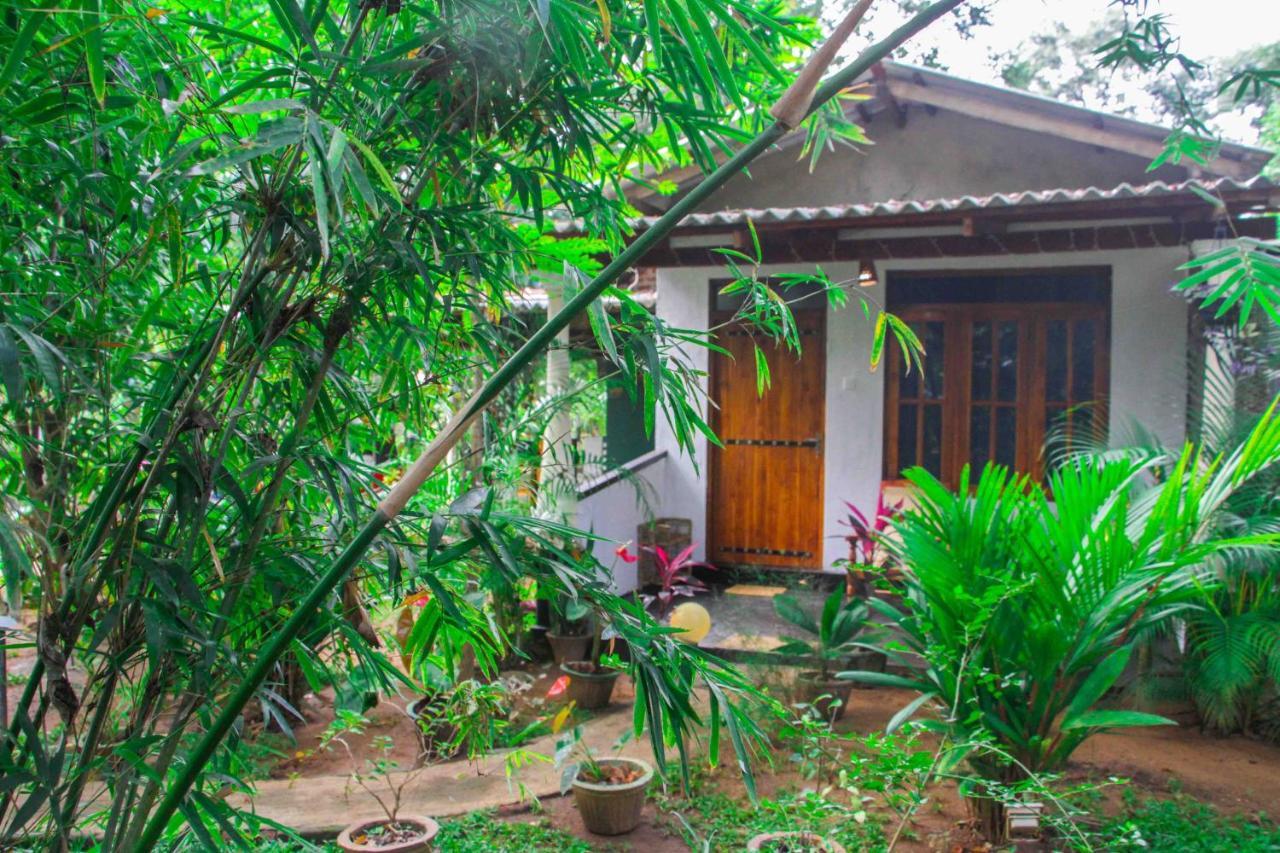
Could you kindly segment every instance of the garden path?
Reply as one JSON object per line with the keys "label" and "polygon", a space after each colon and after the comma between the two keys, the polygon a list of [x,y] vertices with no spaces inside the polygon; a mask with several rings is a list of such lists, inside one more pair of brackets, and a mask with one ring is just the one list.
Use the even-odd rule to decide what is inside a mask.
{"label": "garden path", "polygon": [[[550,760],[524,765],[509,781],[503,764],[508,753],[496,753],[473,763],[457,761],[418,770],[404,787],[400,813],[442,818],[461,815],[472,811],[513,806],[534,797],[559,796],[561,773]],[[351,822],[384,814],[376,800],[342,774],[290,779],[273,779],[257,783],[254,797],[237,794],[228,799],[232,807],[250,809],[262,817],[291,827],[307,838],[333,837]],[[651,760],[649,743],[631,740],[615,753],[616,743],[632,729],[631,705],[615,701],[614,706],[583,724],[583,740],[602,755],[619,754]],[[524,749],[550,758],[555,753],[557,736],[551,735],[530,742]],[[373,780],[374,789],[386,800],[386,780]],[[407,773],[396,771],[389,778],[400,783]]]}

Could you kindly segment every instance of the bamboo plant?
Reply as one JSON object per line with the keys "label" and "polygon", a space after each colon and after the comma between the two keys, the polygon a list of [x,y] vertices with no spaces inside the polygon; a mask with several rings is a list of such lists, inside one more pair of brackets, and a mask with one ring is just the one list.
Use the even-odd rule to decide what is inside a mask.
{"label": "bamboo plant", "polygon": [[[7,582],[30,590],[41,617],[37,664],[0,745],[0,840],[44,838],[59,846],[91,827],[107,849],[150,849],[167,837],[253,834],[258,824],[222,804],[223,786],[240,773],[236,748],[252,701],[267,720],[289,718],[289,680],[324,681],[326,662],[346,658],[389,690],[401,676],[371,641],[360,600],[425,584],[441,599],[441,618],[475,629],[447,575],[466,574],[499,594],[521,575],[506,542],[530,536],[568,542],[578,532],[527,518],[500,483],[478,483],[466,460],[486,450],[473,427],[501,417],[515,387],[575,314],[589,313],[601,348],[644,389],[650,422],[661,411],[686,446],[701,429],[694,374],[676,351],[700,333],[669,328],[610,286],[682,217],[824,104],[823,122],[843,122],[830,100],[871,65],[961,1],[936,2],[818,87],[826,65],[868,4],[862,1],[765,119],[753,105],[772,102],[813,28],[774,3],[731,0],[390,2],[186,4],[181,11],[91,0],[69,15],[39,4],[6,3],[0,21],[0,104],[8,169],[0,177],[0,269],[6,297],[0,311],[5,499],[0,531]],[[608,591],[602,572],[580,572],[567,559],[554,576],[607,613],[632,650],[638,705],[659,759],[704,720],[689,699],[695,678],[710,689],[712,741],[724,727],[744,761],[756,728],[735,702],[752,688],[730,668],[653,630],[648,617]],[[626,245],[624,177],[690,160],[711,173],[658,224]],[[530,334],[511,304],[537,269],[581,283],[562,310]],[[552,209],[583,219],[592,241],[547,237]],[[627,322],[612,327],[598,300],[607,291],[624,302]],[[595,273],[598,247],[617,253]],[[716,156],[758,131],[719,166]]]}

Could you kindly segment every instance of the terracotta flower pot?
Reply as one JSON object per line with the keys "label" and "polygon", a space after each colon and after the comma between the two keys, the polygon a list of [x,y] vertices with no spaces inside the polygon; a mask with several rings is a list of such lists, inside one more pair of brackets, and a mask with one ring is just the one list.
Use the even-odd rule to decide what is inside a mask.
{"label": "terracotta flower pot", "polygon": [[797,700],[811,706],[826,720],[833,721],[843,718],[848,705],[854,682],[834,678],[822,679],[817,671],[807,671],[800,674],[797,680]]}
{"label": "terracotta flower pot", "polygon": [[601,835],[621,835],[632,831],[639,824],[645,799],[646,788],[653,775],[652,767],[641,759],[619,758],[602,759],[597,762],[602,768],[617,767],[632,767],[640,773],[633,781],[616,784],[583,780],[580,772],[573,784],[574,800],[585,825],[589,831]]}
{"label": "terracotta flower pot", "polygon": [[546,637],[551,647],[554,661],[557,665],[561,665],[568,661],[578,661],[586,658],[592,641],[590,636],[559,635],[548,631]]}
{"label": "terracotta flower pot", "polygon": [[606,707],[609,702],[614,685],[619,674],[617,670],[605,669],[596,664],[585,661],[566,662],[561,667],[569,677],[567,698],[575,702],[579,708],[594,710]]}
{"label": "terracotta flower pot", "polygon": [[398,826],[421,830],[417,833],[409,832],[404,833],[405,837],[389,844],[379,845],[369,839],[368,833],[389,823],[385,818],[361,821],[350,825],[342,831],[337,840],[338,847],[345,853],[369,853],[373,850],[377,853],[425,853],[432,850],[432,842],[440,828],[438,823],[430,818],[414,816],[398,816],[395,822]]}
{"label": "terracotta flower pot", "polygon": [[754,851],[788,853],[802,853],[806,851],[825,851],[825,853],[845,853],[844,847],[836,842],[825,839],[815,833],[800,831],[796,832],[776,832],[757,835],[748,842],[747,851]]}

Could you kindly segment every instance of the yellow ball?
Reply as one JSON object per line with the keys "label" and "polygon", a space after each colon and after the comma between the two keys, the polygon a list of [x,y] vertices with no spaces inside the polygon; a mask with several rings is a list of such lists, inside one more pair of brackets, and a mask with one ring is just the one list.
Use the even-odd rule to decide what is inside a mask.
{"label": "yellow ball", "polygon": [[699,604],[686,602],[677,606],[671,614],[669,621],[670,627],[682,629],[681,633],[674,635],[676,639],[695,644],[699,643],[709,632],[711,627],[711,617],[707,610]]}

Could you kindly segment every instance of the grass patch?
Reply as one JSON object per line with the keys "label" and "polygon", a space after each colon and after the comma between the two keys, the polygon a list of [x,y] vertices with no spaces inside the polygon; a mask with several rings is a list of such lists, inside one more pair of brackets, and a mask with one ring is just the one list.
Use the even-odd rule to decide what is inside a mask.
{"label": "grass patch", "polygon": [[433,849],[442,853],[471,853],[480,849],[492,853],[531,853],[535,851],[559,851],[563,853],[592,853],[594,848],[588,843],[566,832],[553,828],[545,818],[529,823],[503,822],[487,811],[472,813],[459,818],[442,821],[441,830],[434,841]]}
{"label": "grass patch", "polygon": [[1180,796],[1170,800],[1149,799],[1138,802],[1131,797],[1123,814],[1102,828],[1100,849],[1123,851],[1146,851],[1160,853],[1218,853],[1225,850],[1234,853],[1272,853],[1280,849],[1280,827],[1264,816],[1250,817],[1220,815],[1213,807],[1185,796]]}
{"label": "grass patch", "polygon": [[755,806],[719,792],[700,794],[687,798],[659,798],[657,802],[669,830],[682,836],[694,851],[708,850],[742,850],[752,837],[760,833],[782,831],[811,831],[838,842],[851,851],[882,851],[886,844],[879,820],[874,816],[811,793],[783,794],[772,800],[762,800]]}

